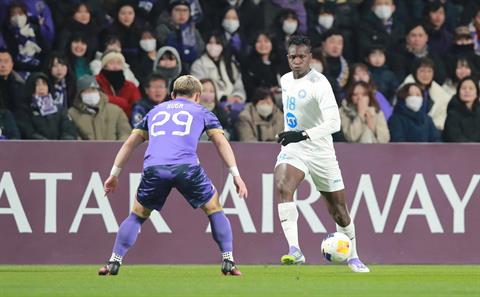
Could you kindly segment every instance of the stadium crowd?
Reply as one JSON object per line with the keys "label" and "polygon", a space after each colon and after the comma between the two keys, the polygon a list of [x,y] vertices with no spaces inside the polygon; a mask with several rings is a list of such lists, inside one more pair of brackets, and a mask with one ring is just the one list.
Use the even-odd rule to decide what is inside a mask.
{"label": "stadium crowd", "polygon": [[312,68],[324,74],[330,82],[336,97],[342,121],[341,131],[334,135],[335,141],[368,143],[407,142],[480,142],[479,70],[480,66],[480,1],[472,0],[213,0],[0,0],[0,139],[125,140],[132,129],[153,106],[170,98],[170,87],[177,76],[189,73],[201,79],[204,89],[200,103],[218,117],[230,140],[247,141],[275,141],[275,135],[284,130],[280,77],[288,71],[286,42],[290,36],[300,34],[310,37],[312,44]]}

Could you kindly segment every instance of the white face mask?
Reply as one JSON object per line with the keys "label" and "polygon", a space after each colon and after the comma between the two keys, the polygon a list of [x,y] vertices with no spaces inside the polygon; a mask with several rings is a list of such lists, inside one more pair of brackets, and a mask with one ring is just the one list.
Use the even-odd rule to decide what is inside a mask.
{"label": "white face mask", "polygon": [[329,14],[323,14],[325,15],[321,15],[318,17],[318,21],[319,25],[320,25],[326,29],[330,29],[332,26],[334,22],[334,16]]}
{"label": "white face mask", "polygon": [[222,23],[223,28],[229,33],[231,34],[237,31],[240,25],[240,24],[239,20],[228,19],[224,19]]}
{"label": "white face mask", "polygon": [[374,10],[374,12],[377,16],[379,18],[383,20],[388,20],[391,16],[393,13],[393,11],[390,5],[377,5]]}
{"label": "white face mask", "polygon": [[223,50],[223,49],[222,45],[218,44],[214,44],[210,43],[206,46],[207,53],[208,53],[210,57],[214,58],[218,58],[221,54]]}
{"label": "white face mask", "polygon": [[282,28],[284,32],[285,33],[289,35],[293,34],[297,29],[298,25],[298,23],[297,21],[291,22],[293,21],[284,21],[283,24]]}
{"label": "white face mask", "polygon": [[271,115],[273,111],[273,105],[267,104],[257,104],[256,107],[256,109],[260,116],[265,117],[267,117]]}
{"label": "white face mask", "polygon": [[408,108],[415,112],[418,112],[422,106],[423,104],[423,98],[420,96],[409,96],[405,99],[405,103]]}
{"label": "white face mask", "polygon": [[25,26],[27,22],[27,16],[25,15],[14,15],[16,16],[12,16],[10,20],[11,25],[14,26],[21,28]]}
{"label": "white face mask", "polygon": [[229,5],[231,6],[235,6],[237,4],[237,0],[228,0]]}
{"label": "white face mask", "polygon": [[252,2],[256,5],[257,5],[263,0],[252,0]]}
{"label": "white face mask", "polygon": [[97,106],[100,100],[100,96],[99,92],[91,92],[87,93],[81,94],[81,98],[83,103],[90,106]]}
{"label": "white face mask", "polygon": [[320,73],[323,73],[323,65],[320,63],[314,63],[310,64],[311,69],[313,69]]}
{"label": "white face mask", "polygon": [[148,52],[155,51],[156,49],[156,39],[142,39],[144,40],[140,40],[140,46],[144,51]]}

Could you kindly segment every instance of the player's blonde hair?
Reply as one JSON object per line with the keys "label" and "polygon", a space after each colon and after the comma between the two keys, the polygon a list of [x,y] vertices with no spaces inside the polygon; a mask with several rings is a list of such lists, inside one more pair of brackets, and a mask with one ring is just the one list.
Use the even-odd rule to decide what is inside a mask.
{"label": "player's blonde hair", "polygon": [[177,96],[182,96],[191,97],[196,93],[201,93],[202,91],[202,85],[200,81],[195,77],[191,75],[185,75],[178,77],[175,81],[173,87],[173,93]]}

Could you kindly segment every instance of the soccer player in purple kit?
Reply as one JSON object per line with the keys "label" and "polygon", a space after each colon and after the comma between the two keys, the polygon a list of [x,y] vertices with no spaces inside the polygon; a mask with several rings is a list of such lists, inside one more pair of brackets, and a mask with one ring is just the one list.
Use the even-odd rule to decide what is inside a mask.
{"label": "soccer player in purple kit", "polygon": [[231,146],[224,136],[222,128],[216,116],[198,103],[201,95],[202,85],[198,79],[190,75],[185,75],[178,78],[174,83],[172,94],[173,100],[159,104],[150,111],[139,125],[134,129],[117,154],[109,178],[105,181],[104,188],[106,194],[113,192],[118,184],[118,177],[122,168],[135,148],[146,140],[150,141],[144,157],[144,168],[141,181],[137,191],[137,196],[131,213],[121,224],[116,238],[111,257],[107,264],[99,270],[98,275],[117,275],[124,256],[136,241],[140,227],[154,209],[160,212],[173,186],[180,192],[193,208],[201,208],[208,216],[211,225],[213,237],[220,249],[222,258],[221,272],[225,275],[242,275],[234,263],[231,226],[220,205],[218,193],[203,169],[200,165],[196,152],[199,139],[204,131],[208,134],[233,177],[237,192],[240,197],[247,197],[248,191],[239,173]]}

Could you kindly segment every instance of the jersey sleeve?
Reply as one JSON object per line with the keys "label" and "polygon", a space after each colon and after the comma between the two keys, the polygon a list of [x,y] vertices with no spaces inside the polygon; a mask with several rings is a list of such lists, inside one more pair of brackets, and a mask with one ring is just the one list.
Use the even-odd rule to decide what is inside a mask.
{"label": "jersey sleeve", "polygon": [[132,131],[132,134],[138,134],[142,136],[145,140],[147,140],[149,139],[149,135],[148,130],[149,132],[148,122],[148,118],[149,114],[147,114],[134,128]]}
{"label": "jersey sleeve", "polygon": [[214,134],[219,133],[224,134],[223,128],[220,123],[216,115],[211,112],[205,110],[204,117],[204,125],[205,125],[204,129],[209,137]]}

